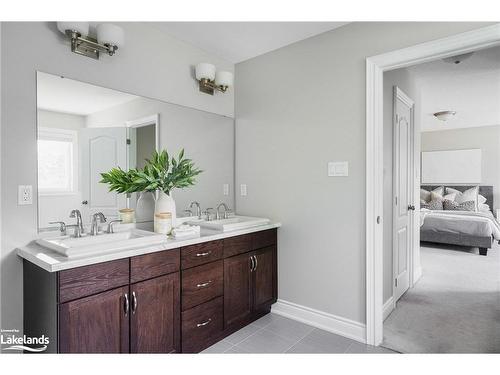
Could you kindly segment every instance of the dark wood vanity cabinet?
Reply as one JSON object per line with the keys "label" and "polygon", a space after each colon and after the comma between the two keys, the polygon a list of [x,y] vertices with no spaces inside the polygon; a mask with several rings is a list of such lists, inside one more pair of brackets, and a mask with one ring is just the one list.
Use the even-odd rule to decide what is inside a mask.
{"label": "dark wood vanity cabinet", "polygon": [[64,353],[127,353],[129,349],[129,322],[124,310],[125,300],[124,296],[128,293],[128,287],[123,287],[65,303],[59,305],[59,352]]}
{"label": "dark wood vanity cabinet", "polygon": [[179,272],[174,273],[130,285],[131,304],[130,309],[130,353],[169,353],[180,352],[180,309],[179,305],[180,285]]}
{"label": "dark wood vanity cabinet", "polygon": [[51,341],[48,352],[73,353],[170,353],[181,352],[194,353],[202,350],[270,311],[271,305],[277,300],[277,229],[272,229],[244,235],[168,250],[50,273],[24,260],[24,317],[25,335],[48,335]]}

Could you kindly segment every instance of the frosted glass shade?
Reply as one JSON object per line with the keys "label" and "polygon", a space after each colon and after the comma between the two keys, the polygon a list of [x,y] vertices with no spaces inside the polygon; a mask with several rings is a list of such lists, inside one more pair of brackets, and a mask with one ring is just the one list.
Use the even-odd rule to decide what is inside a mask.
{"label": "frosted glass shade", "polygon": [[231,72],[225,71],[217,71],[215,77],[215,84],[219,86],[224,86],[231,87],[233,84],[233,75]]}
{"label": "frosted glass shade", "polygon": [[124,45],[124,32],[122,28],[118,26],[112,24],[106,23],[97,25],[96,31],[97,29],[97,39],[100,44],[107,44],[116,46],[120,48]]}
{"label": "frosted glass shade", "polygon": [[60,32],[64,34],[65,34],[66,30],[70,30],[79,32],[82,36],[88,36],[89,32],[89,23],[87,22],[57,22],[57,27]]}
{"label": "frosted glass shade", "polygon": [[196,79],[199,80],[204,79],[208,79],[212,81],[214,80],[216,75],[215,70],[215,66],[211,64],[207,63],[199,63],[196,67]]}

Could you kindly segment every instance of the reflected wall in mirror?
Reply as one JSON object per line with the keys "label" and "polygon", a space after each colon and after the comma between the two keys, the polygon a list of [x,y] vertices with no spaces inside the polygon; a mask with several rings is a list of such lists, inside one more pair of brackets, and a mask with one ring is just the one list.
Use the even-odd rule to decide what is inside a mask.
{"label": "reflected wall in mirror", "polygon": [[172,195],[176,203],[178,216],[182,216],[192,201],[200,202],[202,208],[214,208],[223,201],[230,207],[234,207],[234,121],[230,118],[190,108],[125,93],[45,73],[37,72],[38,164],[38,228],[52,227],[51,222],[62,221],[73,224],[69,216],[72,209],[81,210],[84,223],[88,224],[92,215],[97,212],[102,212],[110,219],[119,218],[119,210],[126,208],[134,209],[137,222],[152,222],[152,215],[147,213],[147,207],[154,204],[154,194],[148,193],[119,194],[108,191],[108,185],[100,183],[102,173],[117,167],[124,169],[144,167],[145,159],[150,158],[154,151],[166,149],[173,155],[177,155],[181,149],[204,172],[196,177],[196,184],[189,188],[173,191]]}

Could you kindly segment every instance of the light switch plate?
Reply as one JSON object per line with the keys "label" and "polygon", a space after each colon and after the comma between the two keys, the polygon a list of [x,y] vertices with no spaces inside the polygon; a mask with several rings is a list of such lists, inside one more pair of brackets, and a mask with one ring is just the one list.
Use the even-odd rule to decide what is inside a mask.
{"label": "light switch plate", "polygon": [[247,185],[245,184],[241,184],[240,187],[240,195],[243,196],[247,196]]}
{"label": "light switch plate", "polygon": [[229,184],[223,184],[223,194],[224,196],[228,196],[229,194]]}
{"label": "light switch plate", "polygon": [[18,205],[31,205],[33,200],[33,192],[32,185],[18,185]]}
{"label": "light switch plate", "polygon": [[335,177],[344,177],[348,176],[348,163],[347,161],[344,161],[340,162],[328,162],[328,176]]}

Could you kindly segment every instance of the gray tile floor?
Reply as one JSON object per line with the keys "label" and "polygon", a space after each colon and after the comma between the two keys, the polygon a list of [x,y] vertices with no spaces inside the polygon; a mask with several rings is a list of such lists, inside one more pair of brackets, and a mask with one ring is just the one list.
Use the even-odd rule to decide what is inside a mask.
{"label": "gray tile floor", "polygon": [[263,317],[203,351],[202,353],[315,353],[396,353],[385,348],[369,346],[347,338],[271,313]]}

